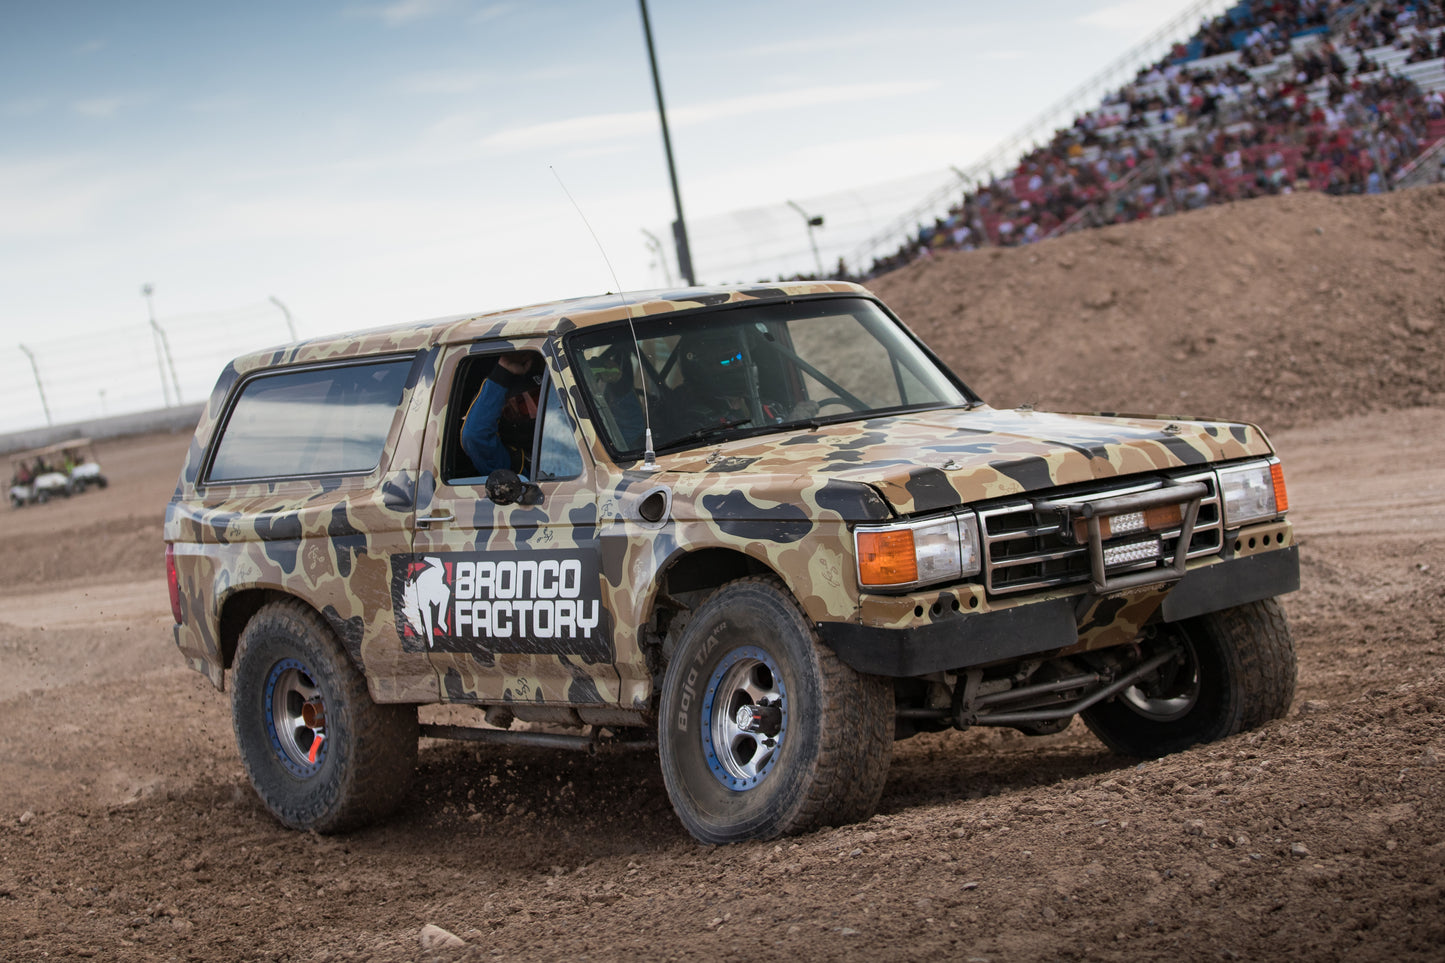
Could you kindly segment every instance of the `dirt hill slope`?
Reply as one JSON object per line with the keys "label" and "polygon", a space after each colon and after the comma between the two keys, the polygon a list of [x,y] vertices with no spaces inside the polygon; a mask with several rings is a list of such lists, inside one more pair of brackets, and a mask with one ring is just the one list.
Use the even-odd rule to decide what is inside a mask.
{"label": "dirt hill slope", "polygon": [[1045,409],[1159,413],[1241,419],[1278,429],[1365,411],[1440,404],[1445,380],[1445,186],[1387,195],[1339,198],[1311,193],[1245,202],[1152,221],[1079,233],[1032,247],[945,253],[872,281],[870,285],[989,402],[999,407],[1030,403]]}

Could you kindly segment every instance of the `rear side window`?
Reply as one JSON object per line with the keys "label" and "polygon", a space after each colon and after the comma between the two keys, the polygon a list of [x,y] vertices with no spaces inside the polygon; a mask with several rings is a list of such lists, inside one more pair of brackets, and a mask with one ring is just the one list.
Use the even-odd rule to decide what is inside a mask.
{"label": "rear side window", "polygon": [[413,359],[407,358],[362,364],[340,365],[261,376],[246,382],[226,422],[207,478],[211,482],[256,478],[368,473],[376,468],[405,389]]}

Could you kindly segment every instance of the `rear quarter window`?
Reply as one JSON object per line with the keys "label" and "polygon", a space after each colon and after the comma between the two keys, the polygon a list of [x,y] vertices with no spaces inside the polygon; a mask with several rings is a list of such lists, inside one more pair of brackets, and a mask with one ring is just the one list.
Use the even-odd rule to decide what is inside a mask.
{"label": "rear quarter window", "polygon": [[357,364],[337,365],[262,375],[246,382],[232,407],[218,441],[207,478],[211,483],[244,479],[368,473],[378,467],[388,435],[404,393],[413,361],[412,357]]}

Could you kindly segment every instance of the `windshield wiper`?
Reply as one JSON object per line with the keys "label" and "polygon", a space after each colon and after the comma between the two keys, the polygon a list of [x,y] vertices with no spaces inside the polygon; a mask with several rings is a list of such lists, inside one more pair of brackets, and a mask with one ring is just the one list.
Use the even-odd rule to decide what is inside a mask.
{"label": "windshield wiper", "polygon": [[734,428],[752,423],[751,417],[741,417],[711,425],[707,425],[665,442],[666,447],[671,447],[710,438]]}

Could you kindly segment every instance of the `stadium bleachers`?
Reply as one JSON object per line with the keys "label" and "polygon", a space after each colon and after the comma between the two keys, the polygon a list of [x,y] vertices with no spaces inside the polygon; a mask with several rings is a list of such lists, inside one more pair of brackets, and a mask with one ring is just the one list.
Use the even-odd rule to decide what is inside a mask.
{"label": "stadium bleachers", "polygon": [[1414,184],[1433,172],[1422,160],[1445,148],[1445,0],[1409,3],[1253,0],[1235,5],[1164,59],[1056,132],[1052,142],[1020,158],[1013,171],[967,194],[948,216],[921,228],[913,242],[892,256],[876,261],[870,276],[942,248],[1024,244],[1092,226],[1163,215],[1209,204],[1301,189],[1365,194],[1391,189],[1406,172]]}

